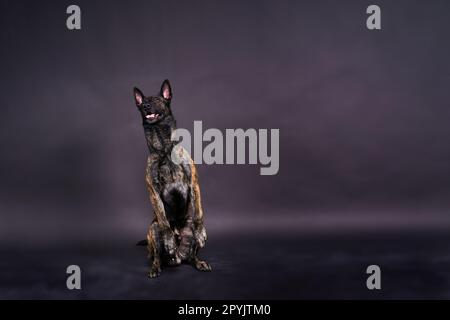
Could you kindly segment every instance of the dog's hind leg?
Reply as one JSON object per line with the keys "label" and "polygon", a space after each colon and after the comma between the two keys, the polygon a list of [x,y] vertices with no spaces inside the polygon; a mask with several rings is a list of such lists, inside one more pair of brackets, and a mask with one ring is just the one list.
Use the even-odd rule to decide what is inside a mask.
{"label": "dog's hind leg", "polygon": [[148,275],[151,279],[159,276],[161,272],[161,261],[162,245],[161,240],[160,229],[157,222],[155,220],[150,226],[147,236],[148,250],[148,258],[152,260],[152,263]]}

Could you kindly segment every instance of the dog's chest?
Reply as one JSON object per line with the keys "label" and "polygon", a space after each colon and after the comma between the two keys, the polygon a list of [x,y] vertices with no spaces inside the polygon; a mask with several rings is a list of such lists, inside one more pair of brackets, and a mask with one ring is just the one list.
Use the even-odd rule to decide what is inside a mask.
{"label": "dog's chest", "polygon": [[188,174],[183,167],[174,163],[170,161],[171,162],[165,162],[160,164],[158,170],[159,180],[161,184],[165,186],[170,185],[175,183],[178,184],[188,184]]}

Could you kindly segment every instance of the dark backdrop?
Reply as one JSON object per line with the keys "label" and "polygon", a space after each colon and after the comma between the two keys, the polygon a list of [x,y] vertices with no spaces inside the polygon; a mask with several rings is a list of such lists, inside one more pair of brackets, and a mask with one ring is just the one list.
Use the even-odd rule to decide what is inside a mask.
{"label": "dark backdrop", "polygon": [[235,230],[263,232],[266,228],[320,233],[340,230],[445,228],[450,225],[448,213],[450,201],[450,127],[449,90],[450,70],[449,17],[450,3],[446,1],[376,1],[382,11],[382,31],[368,31],[365,26],[367,1],[75,1],[82,9],[82,31],[66,30],[66,8],[72,1],[2,1],[0,5],[1,174],[0,195],[1,216],[0,235],[3,242],[46,243],[68,239],[80,241],[94,237],[132,235],[137,239],[143,236],[151,217],[151,210],[144,184],[144,169],[147,152],[139,116],[133,101],[132,87],[137,86],[149,95],[157,92],[163,79],[170,79],[174,92],[172,107],[179,126],[190,129],[194,120],[203,120],[203,128],[280,128],[280,170],[276,176],[260,176],[257,165],[199,165],[199,169],[207,226],[213,236]]}

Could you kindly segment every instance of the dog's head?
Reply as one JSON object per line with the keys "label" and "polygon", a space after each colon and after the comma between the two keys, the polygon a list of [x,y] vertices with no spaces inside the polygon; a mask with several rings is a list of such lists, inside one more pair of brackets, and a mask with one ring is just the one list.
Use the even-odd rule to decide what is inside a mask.
{"label": "dog's head", "polygon": [[134,87],[134,96],[135,102],[141,114],[143,122],[144,127],[154,125],[161,122],[171,116],[171,112],[170,105],[172,97],[172,91],[171,86],[168,80],[164,80],[161,87],[159,95],[155,96],[150,96],[146,97],[138,88]]}

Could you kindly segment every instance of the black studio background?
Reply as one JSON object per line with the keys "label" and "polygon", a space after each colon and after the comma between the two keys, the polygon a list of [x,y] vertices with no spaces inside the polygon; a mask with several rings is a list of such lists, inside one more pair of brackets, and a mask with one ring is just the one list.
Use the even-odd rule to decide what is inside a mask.
{"label": "black studio background", "polygon": [[[382,31],[368,31],[365,25],[367,1],[75,1],[82,11],[82,30],[69,32],[66,27],[66,9],[73,1],[0,1],[1,175],[0,194],[0,298],[71,298],[248,299],[271,298],[448,298],[450,258],[448,248],[450,193],[450,121],[448,85],[450,78],[449,1],[376,1],[382,9]],[[200,274],[186,266],[165,271],[155,283],[146,279],[145,248],[134,248],[134,243],[144,237],[152,215],[143,176],[147,152],[140,122],[132,97],[132,86],[138,86],[148,94],[155,93],[165,77],[170,79],[174,90],[173,111],[180,127],[192,129],[194,120],[202,120],[205,128],[280,128],[280,170],[276,176],[260,176],[258,165],[198,165],[210,242],[202,253],[216,269],[210,274]],[[83,290],[75,292],[65,289],[66,266],[78,263],[83,271]],[[365,288],[367,265],[379,264],[383,271],[383,289],[376,293]]]}

